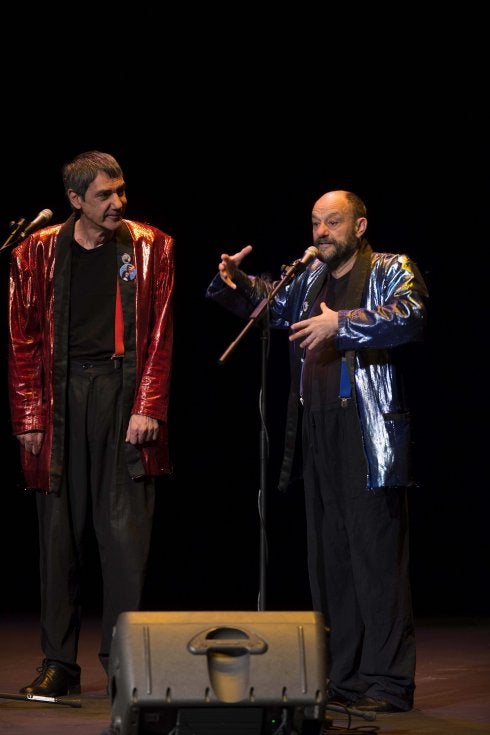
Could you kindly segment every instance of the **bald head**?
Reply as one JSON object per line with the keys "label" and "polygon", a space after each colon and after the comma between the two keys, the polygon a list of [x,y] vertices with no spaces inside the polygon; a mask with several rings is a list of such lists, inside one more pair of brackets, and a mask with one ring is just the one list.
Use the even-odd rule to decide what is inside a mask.
{"label": "bald head", "polygon": [[349,211],[355,219],[362,217],[366,219],[367,213],[366,204],[355,194],[351,192],[343,190],[335,190],[326,193],[319,198],[315,203],[313,207],[313,215],[316,211],[321,212],[327,209],[337,208],[343,211]]}
{"label": "bald head", "polygon": [[314,245],[319,249],[319,259],[327,263],[333,273],[346,263],[352,264],[354,256],[360,246],[361,239],[367,227],[366,207],[362,200],[354,193],[343,190],[334,190],[326,193],[315,202],[312,211],[312,224]]}

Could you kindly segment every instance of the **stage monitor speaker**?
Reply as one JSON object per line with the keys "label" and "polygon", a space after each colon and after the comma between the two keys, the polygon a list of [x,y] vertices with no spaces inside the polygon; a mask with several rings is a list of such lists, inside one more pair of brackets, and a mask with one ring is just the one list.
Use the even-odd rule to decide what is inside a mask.
{"label": "stage monitor speaker", "polygon": [[112,708],[111,732],[115,735],[263,735],[307,733],[313,735],[323,730],[326,702],[326,629],[323,616],[316,612],[244,612],[133,612],[120,614],[114,630],[109,663],[109,690]]}

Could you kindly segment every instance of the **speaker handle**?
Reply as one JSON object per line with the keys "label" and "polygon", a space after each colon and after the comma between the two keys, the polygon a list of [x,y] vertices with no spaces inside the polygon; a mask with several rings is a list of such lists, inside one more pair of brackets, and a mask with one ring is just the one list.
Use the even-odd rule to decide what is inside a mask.
{"label": "speaker handle", "polygon": [[215,627],[206,630],[199,633],[190,640],[188,644],[188,650],[194,654],[206,654],[212,652],[216,652],[227,653],[233,655],[243,655],[244,653],[255,654],[264,654],[268,649],[267,643],[261,638],[257,634],[240,629],[227,627]]}

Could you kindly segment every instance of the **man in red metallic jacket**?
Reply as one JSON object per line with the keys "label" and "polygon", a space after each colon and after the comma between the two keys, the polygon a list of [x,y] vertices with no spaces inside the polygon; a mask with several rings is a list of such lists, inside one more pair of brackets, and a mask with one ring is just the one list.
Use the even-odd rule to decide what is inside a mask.
{"label": "man in red metallic jacket", "polygon": [[141,600],[152,532],[156,476],[171,473],[167,429],[173,338],[174,238],[152,226],[124,219],[127,202],[123,172],[117,161],[109,154],[92,151],[83,153],[62,168],[64,187],[73,212],[65,223],[46,227],[28,236],[12,251],[9,288],[9,394],[13,432],[18,438],[26,487],[36,492],[40,547],[41,641],[44,657],[37,678],[20,693],[54,696],[80,692],[80,668],[77,657],[81,618],[81,573],[85,525],[90,517],[98,544],[103,584],[102,632],[99,659],[107,672],[113,625],[121,612],[138,610]]}

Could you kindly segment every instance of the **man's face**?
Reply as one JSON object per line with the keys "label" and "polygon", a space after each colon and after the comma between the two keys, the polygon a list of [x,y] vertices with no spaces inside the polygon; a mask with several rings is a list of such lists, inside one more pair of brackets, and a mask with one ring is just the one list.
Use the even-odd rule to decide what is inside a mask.
{"label": "man's face", "polygon": [[99,172],[97,176],[89,186],[83,198],[74,192],[70,190],[70,200],[75,208],[81,211],[84,217],[93,224],[105,230],[115,231],[119,227],[126,208],[127,202],[124,178],[110,178],[104,172]]}
{"label": "man's face", "polygon": [[319,259],[334,268],[349,258],[359,247],[360,234],[365,228],[359,226],[361,218],[355,220],[350,204],[346,198],[340,195],[324,195],[315,205],[312,212],[312,227],[314,244],[319,250]]}

